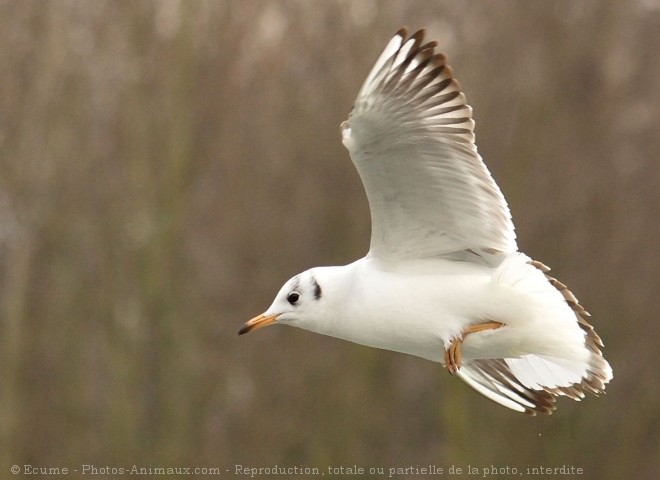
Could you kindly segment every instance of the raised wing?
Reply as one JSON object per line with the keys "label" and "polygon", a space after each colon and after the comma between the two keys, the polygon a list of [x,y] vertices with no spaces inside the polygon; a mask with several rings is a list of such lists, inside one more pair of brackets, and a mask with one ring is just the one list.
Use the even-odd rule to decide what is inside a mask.
{"label": "raised wing", "polygon": [[420,30],[407,39],[407,30],[401,29],[390,41],[364,82],[348,120],[342,124],[343,140],[361,177],[370,203],[372,226],[370,255],[386,262],[442,256],[468,251],[478,255],[517,250],[514,229],[506,201],[477,152],[474,142],[472,111],[445,61],[445,55],[434,52],[436,42],[423,44],[424,31]]}

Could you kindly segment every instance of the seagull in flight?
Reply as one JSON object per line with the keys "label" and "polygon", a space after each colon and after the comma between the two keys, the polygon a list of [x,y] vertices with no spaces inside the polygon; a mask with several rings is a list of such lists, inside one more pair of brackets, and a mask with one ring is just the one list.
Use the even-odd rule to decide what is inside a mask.
{"label": "seagull in flight", "polygon": [[436,42],[425,43],[423,29],[409,36],[405,27],[394,35],[364,81],[348,119],[341,126],[343,141],[364,184],[369,203],[372,225],[370,249],[366,256],[346,266],[316,267],[294,276],[284,284],[268,309],[242,326],[239,335],[273,324],[289,325],[364,345],[418,356],[438,363],[487,398],[513,410],[531,415],[552,413],[557,395],[581,400],[587,391],[599,395],[612,377],[612,369],[601,353],[602,341],[588,322],[590,315],[566,286],[547,274],[550,268],[518,251],[511,215],[502,193],[476,150],[472,111],[443,54],[435,52]]}

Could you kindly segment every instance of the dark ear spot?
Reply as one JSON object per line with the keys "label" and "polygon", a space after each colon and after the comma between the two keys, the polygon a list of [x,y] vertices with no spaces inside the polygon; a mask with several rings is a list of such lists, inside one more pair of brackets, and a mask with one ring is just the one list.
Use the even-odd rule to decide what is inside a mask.
{"label": "dark ear spot", "polygon": [[316,300],[320,299],[320,298],[322,294],[322,290],[320,286],[316,280],[314,278],[313,281],[313,286],[314,290],[313,291],[314,299]]}

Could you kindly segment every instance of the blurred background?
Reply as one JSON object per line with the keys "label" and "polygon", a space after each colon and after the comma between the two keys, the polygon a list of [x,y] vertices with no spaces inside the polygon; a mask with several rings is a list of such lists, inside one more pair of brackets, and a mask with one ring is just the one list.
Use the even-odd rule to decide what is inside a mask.
{"label": "blurred background", "polygon": [[[660,381],[657,366],[660,215],[660,61],[660,2],[656,0],[508,1],[229,1],[0,0],[0,475],[6,479],[10,465],[61,466],[196,466],[271,465],[395,467],[416,466],[581,467],[584,479],[657,478]],[[522,250],[554,268],[552,273],[569,286],[591,313],[616,376],[605,395],[576,402],[561,398],[553,416],[530,418],[494,405],[431,362],[278,326],[238,338],[241,323],[265,310],[285,279],[312,266],[349,263],[367,253],[370,230],[368,205],[358,176],[340,142],[339,125],[346,117],[362,81],[390,36],[402,25],[428,29],[428,37],[439,41],[474,108],[479,149],[510,204]]]}

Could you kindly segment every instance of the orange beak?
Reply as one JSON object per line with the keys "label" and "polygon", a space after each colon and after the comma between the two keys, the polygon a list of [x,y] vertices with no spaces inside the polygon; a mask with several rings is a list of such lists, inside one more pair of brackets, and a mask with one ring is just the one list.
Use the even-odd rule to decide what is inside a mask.
{"label": "orange beak", "polygon": [[239,331],[237,335],[241,335],[249,332],[255,330],[265,327],[272,324],[276,322],[278,315],[273,315],[267,316],[263,314],[255,317],[244,324]]}

